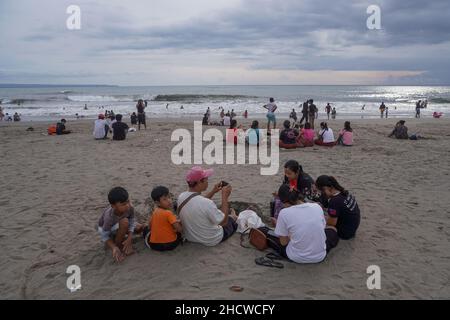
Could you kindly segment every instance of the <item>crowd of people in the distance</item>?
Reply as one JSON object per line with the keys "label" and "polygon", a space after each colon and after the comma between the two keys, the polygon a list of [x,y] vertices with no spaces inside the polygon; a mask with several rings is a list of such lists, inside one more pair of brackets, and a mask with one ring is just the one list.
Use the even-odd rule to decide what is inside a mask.
{"label": "crowd of people in the distance", "polygon": [[[205,170],[200,167],[193,167],[186,174],[187,191],[183,192],[178,196],[178,200],[174,203],[168,188],[164,186],[156,186],[150,193],[155,205],[147,223],[142,224],[137,221],[135,209],[131,204],[128,192],[123,187],[116,187],[110,190],[108,197],[109,204],[103,211],[98,221],[97,229],[102,241],[110,250],[114,260],[120,262],[133,253],[132,239],[135,234],[142,234],[145,245],[150,249],[160,251],[173,250],[185,241],[201,244],[208,247],[215,246],[227,240],[237,231],[239,215],[230,206],[232,187],[227,181],[217,182],[208,193],[209,179],[213,173],[213,169]],[[340,239],[347,240],[354,238],[360,223],[360,210],[354,196],[337,182],[333,176],[321,175],[315,180],[303,170],[302,166],[295,160],[290,160],[284,164],[284,175],[281,185],[274,194],[274,201],[270,204],[272,223],[252,230],[263,235],[268,247],[272,248],[279,259],[285,259],[298,263],[318,263],[324,260],[331,249],[337,246]],[[279,267],[272,259],[264,257],[254,260],[258,264],[271,267]],[[221,193],[221,203],[219,208],[211,199],[217,193]]]}

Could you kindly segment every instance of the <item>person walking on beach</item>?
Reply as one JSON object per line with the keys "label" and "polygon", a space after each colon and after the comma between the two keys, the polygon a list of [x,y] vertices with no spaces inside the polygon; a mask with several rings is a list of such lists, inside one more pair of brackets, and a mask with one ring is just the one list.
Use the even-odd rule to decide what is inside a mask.
{"label": "person walking on beach", "polygon": [[309,104],[309,123],[311,124],[311,128],[314,129],[314,122],[318,115],[318,109],[314,103],[313,99],[310,99]]}
{"label": "person walking on beach", "polygon": [[277,108],[274,98],[270,98],[269,101],[269,103],[263,106],[264,108],[268,110],[266,116],[268,120],[267,127],[268,132],[270,132],[270,123],[273,122],[273,127],[275,130],[276,126],[276,119],[275,112]]}
{"label": "person walking on beach", "polygon": [[136,106],[138,114],[138,130],[140,130],[141,126],[141,124],[144,125],[145,130],[146,128],[145,110],[146,106],[142,99],[140,99],[137,104]]}
{"label": "person walking on beach", "polygon": [[327,103],[327,107],[326,105],[325,110],[327,114],[327,119],[330,120],[330,116],[331,110],[332,109],[330,103]]}
{"label": "person walking on beach", "polygon": [[384,112],[385,114],[386,107],[384,103],[383,101],[379,108],[381,116],[382,119],[384,116]]}
{"label": "person walking on beach", "polygon": [[301,114],[302,112],[302,117],[300,121],[300,124],[302,124],[305,119],[305,123],[308,123],[308,117],[309,111],[308,106],[308,102],[304,102],[302,105],[302,109]]}

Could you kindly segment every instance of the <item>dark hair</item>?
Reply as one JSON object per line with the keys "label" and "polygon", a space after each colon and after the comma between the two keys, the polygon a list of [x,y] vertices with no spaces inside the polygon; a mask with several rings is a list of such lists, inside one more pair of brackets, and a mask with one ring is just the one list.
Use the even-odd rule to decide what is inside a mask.
{"label": "dark hair", "polygon": [[232,121],[231,119],[230,125],[230,129],[233,129],[237,127],[237,122],[234,118]]}
{"label": "dark hair", "polygon": [[109,117],[111,121],[116,120],[116,116],[114,115],[110,115],[110,117]]}
{"label": "dark hair", "polygon": [[159,201],[161,197],[170,195],[169,194],[169,190],[167,187],[161,186],[156,186],[151,192],[151,197],[153,200],[154,201]]}
{"label": "dark hair", "polygon": [[[61,122],[64,123],[66,122],[66,119],[62,118],[64,119],[61,119]],[[16,113],[17,113],[17,112],[16,111]]]}
{"label": "dark hair", "polygon": [[340,185],[334,177],[325,175],[324,175],[317,177],[316,184],[317,188],[320,190],[324,187],[331,187],[341,192],[344,196],[348,196],[348,191]]}
{"label": "dark hair", "polygon": [[289,169],[291,171],[295,173],[303,173],[303,170],[301,165],[295,160],[290,160],[286,162],[284,166],[285,169]]}
{"label": "dark hair", "polygon": [[112,189],[111,189],[108,194],[108,200],[111,205],[118,203],[123,203],[129,200],[129,195],[127,191],[124,188],[120,187],[116,187]]}
{"label": "dark hair", "polygon": [[283,124],[284,128],[289,129],[291,125],[290,121],[289,120],[285,120]]}
{"label": "dark hair", "polygon": [[118,114],[115,116],[116,120],[120,122],[122,119],[122,115],[120,114]]}
{"label": "dark hair", "polygon": [[311,126],[309,122],[306,122],[304,128],[307,129],[311,129]]}
{"label": "dark hair", "polygon": [[315,101],[312,99],[310,99],[310,103],[313,103]]}
{"label": "dark hair", "polygon": [[274,102],[274,98],[271,97],[269,100],[271,100],[269,101],[273,103]]}
{"label": "dark hair", "polygon": [[404,123],[405,125],[405,120],[400,120],[399,123],[403,125]]}
{"label": "dark hair", "polygon": [[291,189],[291,188],[288,184],[284,184],[282,185],[281,185],[278,191],[278,196],[281,202],[284,203],[288,203],[292,205],[296,205],[299,200],[303,201],[304,199],[304,195],[295,189]]}
{"label": "dark hair", "polygon": [[349,132],[352,132],[353,130],[350,125],[350,122],[348,121],[347,120],[344,124],[344,129]]}
{"label": "dark hair", "polygon": [[326,131],[328,131],[328,126],[326,122],[321,122],[320,125],[320,127]]}
{"label": "dark hair", "polygon": [[253,129],[257,129],[259,125],[259,122],[256,120],[255,119],[252,123],[251,128]]}

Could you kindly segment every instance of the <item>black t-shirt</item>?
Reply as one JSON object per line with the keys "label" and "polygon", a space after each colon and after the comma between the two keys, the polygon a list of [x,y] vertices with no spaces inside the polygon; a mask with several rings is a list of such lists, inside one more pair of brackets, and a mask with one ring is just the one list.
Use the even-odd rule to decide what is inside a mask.
{"label": "black t-shirt", "polygon": [[113,140],[125,140],[126,136],[126,134],[129,128],[127,124],[122,122],[116,122],[112,125],[113,133]]}
{"label": "black t-shirt", "polygon": [[295,129],[289,128],[291,129],[285,129],[280,132],[280,138],[279,138],[283,143],[288,144],[294,144],[296,143],[296,139],[298,135],[298,133]]}
{"label": "black t-shirt", "polygon": [[66,129],[65,125],[61,122],[58,122],[56,126],[56,133],[57,135],[61,135]]}
{"label": "black t-shirt", "polygon": [[328,215],[333,218],[337,218],[337,223],[336,227],[340,238],[347,239],[354,237],[359,226],[360,222],[360,210],[357,203],[355,197],[350,194],[346,195],[346,196],[341,193],[329,199],[328,206]]}

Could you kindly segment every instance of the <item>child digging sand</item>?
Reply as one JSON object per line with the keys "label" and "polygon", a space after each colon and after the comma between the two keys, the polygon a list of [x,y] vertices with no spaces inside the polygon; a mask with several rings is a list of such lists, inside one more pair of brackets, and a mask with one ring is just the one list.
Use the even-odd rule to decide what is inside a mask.
{"label": "child digging sand", "polygon": [[98,222],[98,231],[100,234],[102,240],[111,251],[113,257],[116,262],[121,262],[128,256],[134,253],[134,250],[132,246],[132,238],[133,232],[139,233],[142,232],[142,225],[136,223],[135,211],[130,202],[128,193],[123,187],[115,187],[109,192],[108,197],[110,205],[103,212]]}
{"label": "child digging sand", "polygon": [[181,223],[171,210],[172,206],[172,200],[169,193],[169,189],[163,186],[158,186],[152,190],[151,197],[157,206],[154,210],[150,218],[148,227],[145,227],[143,233],[144,239],[147,246],[154,250],[161,251],[167,251],[175,249],[182,241],[181,233],[182,229]]}

